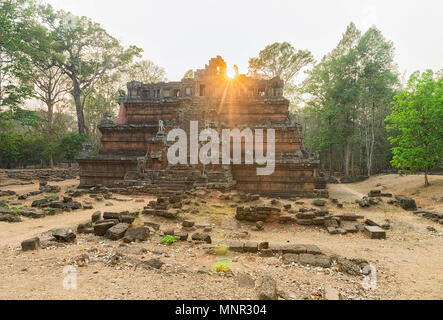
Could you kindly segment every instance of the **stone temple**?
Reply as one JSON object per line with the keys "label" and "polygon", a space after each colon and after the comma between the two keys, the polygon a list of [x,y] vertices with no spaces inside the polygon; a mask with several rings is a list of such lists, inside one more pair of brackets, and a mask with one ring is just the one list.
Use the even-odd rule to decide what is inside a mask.
{"label": "stone temple", "polygon": [[[218,56],[209,61],[205,68],[196,71],[193,78],[186,78],[178,82],[145,84],[133,81],[127,84],[128,92],[120,91],[120,110],[117,124],[112,121],[110,115],[106,115],[99,127],[101,134],[101,147],[98,155],[93,154],[90,150],[83,150],[77,159],[80,167],[81,187],[98,185],[143,187],[147,191],[156,189],[171,190],[184,190],[200,187],[224,189],[233,189],[244,192],[270,196],[291,197],[300,196],[313,197],[326,195],[325,185],[318,176],[319,159],[317,155],[310,152],[303,146],[301,135],[301,127],[289,117],[289,101],[283,97],[283,83],[278,77],[268,80],[252,78],[238,73],[231,79],[227,77],[227,66],[222,57]],[[246,164],[172,165],[168,163],[167,149],[176,142],[167,142],[167,131],[178,127],[189,133],[190,121],[198,121],[200,131],[209,127],[219,132],[223,129],[262,129],[273,128],[275,132],[275,170],[273,174],[260,176],[256,174],[257,164]],[[264,148],[266,152],[266,136]]]}

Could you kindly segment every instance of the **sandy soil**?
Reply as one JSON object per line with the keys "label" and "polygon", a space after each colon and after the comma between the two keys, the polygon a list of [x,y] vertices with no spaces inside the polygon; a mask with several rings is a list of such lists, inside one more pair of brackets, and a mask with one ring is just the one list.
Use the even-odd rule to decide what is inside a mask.
{"label": "sandy soil", "polygon": [[[271,274],[276,280],[282,297],[286,299],[314,299],[326,284],[334,287],[347,299],[443,299],[443,229],[441,225],[385,203],[364,210],[352,202],[375,188],[388,192],[412,196],[422,208],[441,212],[443,204],[431,198],[443,195],[443,176],[430,176],[431,187],[423,188],[423,176],[410,176],[386,175],[373,177],[365,182],[342,185],[329,185],[331,197],[344,202],[344,209],[338,209],[328,200],[328,207],[333,213],[355,212],[380,223],[389,220],[391,225],[386,240],[371,240],[362,233],[343,235],[331,235],[321,228],[292,225],[266,225],[265,231],[251,231],[251,224],[237,222],[233,219],[234,211],[227,201],[219,201],[207,196],[207,204],[200,205],[198,214],[185,213],[181,218],[212,224],[214,228],[211,234],[214,243],[223,243],[233,232],[243,229],[250,231],[250,241],[268,241],[274,243],[316,244],[323,252],[353,258],[366,258],[377,270],[377,289],[365,290],[362,285],[363,277],[344,274],[334,269],[315,268],[297,265],[293,266],[283,266],[280,257],[262,258],[254,254],[229,253],[225,260],[232,272],[221,274],[212,272],[214,264],[220,258],[207,253],[205,246],[182,242],[167,246],[158,244],[162,236],[155,234],[146,242],[127,245],[91,235],[78,235],[76,244],[49,247],[33,252],[22,252],[19,245],[22,240],[35,236],[45,239],[49,237],[46,231],[60,227],[75,228],[78,223],[87,221],[95,210],[117,211],[142,209],[152,197],[133,197],[133,201],[125,202],[111,200],[113,206],[106,207],[104,202],[93,202],[94,210],[82,210],[37,220],[29,219],[13,224],[0,222],[0,299],[253,299],[257,298],[257,286],[264,274]],[[77,290],[65,290],[63,286],[64,268],[71,265],[76,266]],[[179,221],[172,221],[142,215],[137,224],[149,221],[160,223],[162,230],[179,227]],[[141,268],[138,263],[152,258],[158,258],[166,264],[159,270]],[[10,186],[0,189],[13,190],[22,193],[38,189],[36,185]],[[64,190],[78,184],[76,180],[49,184],[60,185]],[[89,261],[79,264],[75,262],[76,257],[87,253]],[[296,208],[301,206],[289,201],[280,201]],[[301,199],[309,208],[311,199]],[[252,285],[245,284],[244,277],[252,281]],[[437,231],[428,231],[427,226],[432,226]],[[91,200],[84,195],[79,201]],[[144,202],[136,202],[136,198],[142,198]],[[116,264],[115,256],[121,258]]]}

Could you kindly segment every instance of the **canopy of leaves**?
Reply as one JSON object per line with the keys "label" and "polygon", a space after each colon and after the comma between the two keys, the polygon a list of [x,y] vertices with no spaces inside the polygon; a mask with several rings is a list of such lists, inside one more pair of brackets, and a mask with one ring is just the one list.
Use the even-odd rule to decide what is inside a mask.
{"label": "canopy of leaves", "polygon": [[259,57],[249,59],[249,73],[254,76],[268,78],[279,77],[283,80],[285,84],[289,84],[302,68],[314,62],[314,59],[310,51],[306,50],[296,50],[290,43],[286,42],[278,43],[278,42],[267,46],[259,53]]}
{"label": "canopy of leaves", "polygon": [[394,98],[394,105],[392,109],[392,113],[386,119],[388,129],[393,135],[388,139],[394,146],[392,150],[393,154],[392,164],[406,172],[415,172],[419,170],[427,171],[428,168],[437,167],[441,167],[443,159],[443,77],[434,75],[433,71],[429,70],[421,74],[418,72],[412,74],[409,80],[407,89],[399,92]]}

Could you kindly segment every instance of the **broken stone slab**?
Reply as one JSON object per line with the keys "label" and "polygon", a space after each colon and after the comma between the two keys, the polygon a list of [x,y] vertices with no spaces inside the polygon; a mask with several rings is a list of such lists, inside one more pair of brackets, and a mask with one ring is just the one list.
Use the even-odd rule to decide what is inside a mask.
{"label": "broken stone slab", "polygon": [[243,252],[243,250],[244,242],[240,241],[228,241],[227,243],[227,247],[228,245],[230,251],[235,252]]}
{"label": "broken stone slab", "polygon": [[210,235],[203,233],[194,233],[192,236],[192,240],[195,241],[202,241],[210,244],[211,243],[212,243]]}
{"label": "broken stone slab", "polygon": [[324,217],[328,215],[329,214],[329,210],[327,209],[321,209],[319,210],[314,212],[315,217]]}
{"label": "broken stone slab", "polygon": [[307,253],[295,254],[289,253],[282,256],[282,260],[284,264],[298,263],[302,265],[307,265],[316,267],[329,268],[331,265],[332,260],[329,256],[323,255],[316,255]]}
{"label": "broken stone slab", "polygon": [[33,238],[22,241],[21,246],[23,251],[37,250],[37,249],[41,248],[41,247],[40,239],[37,237],[34,238]]}
{"label": "broken stone slab", "polygon": [[364,223],[364,224],[369,226],[373,226],[382,227],[379,224],[374,221],[370,219],[366,219]]}
{"label": "broken stone slab", "polygon": [[139,265],[147,269],[152,269],[150,268],[156,269],[160,269],[164,264],[161,260],[154,258],[155,259],[145,260],[147,261],[142,261]]}
{"label": "broken stone slab", "polygon": [[297,219],[313,219],[315,217],[315,213],[313,212],[300,212],[296,214]]}
{"label": "broken stone slab", "polygon": [[263,279],[259,288],[259,295],[258,293],[259,300],[277,300],[277,284],[275,280],[275,279],[270,276],[265,276]]}
{"label": "broken stone slab", "polygon": [[333,218],[325,218],[324,222],[324,226],[327,228],[331,227],[334,228],[338,228],[340,224],[338,220]]}
{"label": "broken stone slab", "polygon": [[131,224],[135,221],[135,217],[130,215],[123,215],[120,217],[120,221],[123,223]]}
{"label": "broken stone slab", "polygon": [[4,191],[0,191],[0,197],[3,196],[11,196],[16,195],[16,192],[11,190],[8,190]]}
{"label": "broken stone slab", "polygon": [[325,221],[325,218],[323,217],[317,217],[313,219],[312,220],[312,224],[315,225],[324,225]]}
{"label": "broken stone slab", "polygon": [[92,223],[90,222],[86,222],[84,223],[80,223],[77,228],[77,233],[82,234],[91,233],[91,229],[93,234]]}
{"label": "broken stone slab", "polygon": [[324,200],[319,199],[315,199],[312,203],[312,205],[318,206],[322,207],[326,205],[326,201]]}
{"label": "broken stone slab", "polygon": [[381,228],[382,227],[376,226],[365,226],[365,228],[364,232],[372,239],[386,239],[386,231]]}
{"label": "broken stone slab", "polygon": [[194,221],[192,221],[186,220],[182,222],[182,226],[185,227],[189,228],[194,227],[195,223]]}
{"label": "broken stone slab", "polygon": [[274,255],[273,251],[270,249],[260,249],[258,253],[259,256],[262,257],[273,257]]}
{"label": "broken stone slab", "polygon": [[92,224],[93,223],[94,223],[100,220],[101,218],[101,212],[99,211],[97,211],[93,213],[91,217]]}
{"label": "broken stone slab", "polygon": [[348,233],[357,233],[359,231],[356,226],[346,226],[342,228]]}
{"label": "broken stone slab", "polygon": [[160,230],[160,224],[155,223],[151,222],[144,222],[144,225],[149,227],[157,231]]}
{"label": "broken stone slab", "polygon": [[61,228],[60,229],[56,229],[52,234],[55,239],[60,242],[67,242],[65,243],[73,242],[76,238],[76,236],[71,229]]}
{"label": "broken stone slab", "polygon": [[184,231],[174,231],[174,236],[178,236],[180,241],[187,241],[188,239],[188,233]]}
{"label": "broken stone slab", "polygon": [[108,219],[116,219],[120,221],[121,215],[121,213],[108,212],[104,212],[103,217],[103,219],[107,220]]}
{"label": "broken stone slab", "polygon": [[360,219],[364,219],[364,216],[353,214],[355,213],[344,213],[346,214],[338,215],[337,215],[333,217],[338,217],[340,220],[345,221],[352,221],[352,222],[356,221]]}
{"label": "broken stone slab", "polygon": [[313,224],[313,220],[311,219],[296,219],[296,223],[299,225],[308,226]]}
{"label": "broken stone slab", "polygon": [[417,210],[417,207],[414,199],[401,195],[396,195],[395,198],[398,202],[398,203],[404,210],[413,211]]}
{"label": "broken stone slab", "polygon": [[105,237],[111,240],[118,240],[123,238],[125,234],[129,227],[129,225],[125,223],[119,223],[106,230]]}
{"label": "broken stone slab", "polygon": [[123,239],[126,243],[138,241],[146,241],[148,238],[150,233],[148,228],[144,227],[138,227],[136,228],[129,228],[127,229]]}
{"label": "broken stone slab", "polygon": [[334,235],[339,234],[338,228],[337,227],[329,226],[331,227],[327,227],[327,230],[329,234]]}
{"label": "broken stone slab", "polygon": [[256,242],[245,242],[243,248],[244,252],[255,253],[258,251],[258,243]]}
{"label": "broken stone slab", "polygon": [[98,236],[103,236],[106,234],[107,230],[117,224],[113,221],[107,220],[98,221],[101,222],[94,225],[94,234]]}

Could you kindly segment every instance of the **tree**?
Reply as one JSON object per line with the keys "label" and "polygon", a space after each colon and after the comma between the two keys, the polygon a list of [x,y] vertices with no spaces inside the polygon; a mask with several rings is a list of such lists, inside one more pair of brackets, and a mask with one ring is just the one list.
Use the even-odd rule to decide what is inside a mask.
{"label": "tree", "polygon": [[389,146],[385,143],[387,136],[383,121],[390,112],[392,98],[397,88],[398,77],[395,65],[393,61],[393,46],[391,42],[385,40],[381,32],[374,27],[362,35],[355,25],[350,23],[337,46],[329,53],[308,73],[308,77],[301,86],[307,94],[305,98],[306,107],[301,109],[301,120],[305,126],[307,146],[319,151],[323,165],[328,164],[328,168],[332,171],[341,171],[348,175],[355,174],[356,168],[360,173],[364,171],[370,176],[374,170],[374,162],[381,168],[386,168],[389,164],[387,158]]}
{"label": "tree", "polygon": [[392,43],[385,40],[380,31],[372,26],[363,36],[359,42],[357,47],[358,59],[362,70],[359,70],[358,83],[360,90],[360,99],[358,111],[362,126],[365,145],[367,175],[370,176],[372,172],[374,154],[377,141],[384,141],[387,139],[376,139],[376,136],[381,137],[386,137],[386,132],[383,123],[384,119],[390,112],[390,105],[395,92],[395,87],[398,83],[398,74],[396,71],[396,67],[393,62],[394,52]]}
{"label": "tree", "polygon": [[127,68],[123,72],[128,80],[129,81],[138,81],[144,83],[150,83],[163,82],[167,81],[166,74],[164,68],[158,66],[151,61],[147,60],[141,60],[143,61],[136,62],[132,64]]}
{"label": "tree", "polygon": [[443,151],[443,77],[435,76],[431,70],[428,70],[421,74],[418,72],[412,74],[409,80],[407,89],[399,92],[394,98],[394,104],[391,115],[386,118],[387,125],[387,129],[395,134],[388,139],[394,146],[392,149],[393,154],[392,165],[401,169],[401,172],[413,173],[420,170],[425,172],[425,186],[429,186],[428,175],[428,169],[442,165]]}
{"label": "tree", "polygon": [[33,87],[29,79],[31,72],[31,60],[43,57],[49,44],[47,40],[45,28],[38,24],[35,18],[35,5],[33,1],[23,0],[4,0],[0,2],[0,112],[5,110],[1,107],[7,107],[7,109],[13,112],[18,109],[25,99],[32,97],[33,91]]}
{"label": "tree", "polygon": [[186,72],[183,77],[183,79],[194,79],[194,71],[191,69],[187,71]]}
{"label": "tree", "polygon": [[296,50],[290,43],[286,42],[280,43],[277,42],[265,47],[259,54],[259,58],[251,58],[249,61],[249,73],[255,76],[268,78],[279,77],[282,79],[285,84],[289,85],[294,78],[302,68],[314,62],[311,52],[307,50]]}
{"label": "tree", "polygon": [[86,137],[83,135],[72,133],[67,135],[61,139],[58,147],[60,151],[64,156],[65,159],[71,161],[75,160],[75,159],[79,153],[82,149],[82,144],[86,141]]}
{"label": "tree", "polygon": [[130,63],[135,56],[139,56],[142,50],[134,46],[124,49],[119,42],[119,41],[110,35],[98,24],[85,17],[77,17],[68,12],[62,11],[54,12],[51,6],[41,7],[41,15],[44,22],[48,27],[51,32],[55,45],[52,53],[57,66],[71,79],[72,85],[72,89],[71,93],[73,97],[76,109],[79,134],[89,135],[84,115],[84,106],[89,96],[93,91],[95,85],[108,71],[119,68]]}

